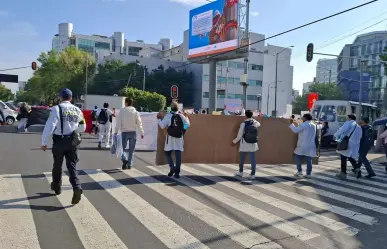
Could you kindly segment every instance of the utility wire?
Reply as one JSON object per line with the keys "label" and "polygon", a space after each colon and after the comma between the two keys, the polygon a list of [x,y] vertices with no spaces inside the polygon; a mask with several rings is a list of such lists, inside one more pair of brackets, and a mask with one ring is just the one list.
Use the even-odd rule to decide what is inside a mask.
{"label": "utility wire", "polygon": [[268,37],[251,43],[247,45],[243,46],[242,46],[231,51],[228,51],[224,52],[194,61],[187,63],[183,65],[174,67],[174,69],[186,66],[192,64],[208,60],[209,59],[215,58],[221,55],[227,54],[227,53],[239,50],[250,46],[251,45],[255,44],[286,34],[297,30],[317,23],[343,14],[354,10],[368,5],[376,2],[380,0],[373,0],[362,4],[358,5],[351,8],[347,9],[317,20],[308,23],[285,31]]}

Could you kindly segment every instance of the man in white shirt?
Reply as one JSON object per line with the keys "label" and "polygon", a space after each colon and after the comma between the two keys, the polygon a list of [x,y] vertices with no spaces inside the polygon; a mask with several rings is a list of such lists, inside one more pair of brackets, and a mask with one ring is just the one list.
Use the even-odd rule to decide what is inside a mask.
{"label": "man in white shirt", "polygon": [[51,108],[51,112],[44,129],[42,137],[42,143],[41,150],[46,151],[48,142],[48,138],[53,132],[53,143],[52,152],[54,160],[52,175],[52,179],[51,188],[57,195],[61,194],[62,174],[62,166],[64,158],[66,159],[66,164],[69,174],[69,179],[73,189],[72,204],[77,204],[81,200],[82,190],[77,174],[76,164],[78,163],[77,148],[79,144],[76,140],[78,134],[85,131],[85,122],[82,111],[77,107],[71,104],[72,96],[72,92],[68,89],[63,89],[60,94],[61,102],[60,104]]}
{"label": "man in white shirt", "polygon": [[97,116],[97,120],[99,124],[99,135],[98,148],[101,149],[102,144],[104,136],[106,135],[106,148],[110,148],[110,142],[111,128],[113,113],[109,108],[109,104],[108,103],[104,103],[102,109],[98,110],[96,114]]}
{"label": "man in white shirt", "polygon": [[129,142],[129,149],[128,158],[124,152],[122,158],[122,170],[129,169],[133,166],[133,156],[135,148],[137,135],[137,128],[141,133],[141,138],[144,139],[144,130],[142,126],[142,122],[140,116],[140,115],[137,111],[133,106],[133,100],[129,98],[125,98],[125,107],[121,109],[116,119],[115,136],[121,130],[122,144],[123,149],[125,149]]}

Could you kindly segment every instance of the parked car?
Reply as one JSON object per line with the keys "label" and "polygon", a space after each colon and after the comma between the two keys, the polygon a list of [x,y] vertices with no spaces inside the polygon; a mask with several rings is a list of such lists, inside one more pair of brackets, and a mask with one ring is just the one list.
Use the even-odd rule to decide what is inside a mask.
{"label": "parked car", "polygon": [[15,123],[16,119],[18,113],[10,108],[7,104],[1,101],[0,102],[0,108],[2,111],[4,115],[5,119],[5,123],[9,125],[11,125]]}

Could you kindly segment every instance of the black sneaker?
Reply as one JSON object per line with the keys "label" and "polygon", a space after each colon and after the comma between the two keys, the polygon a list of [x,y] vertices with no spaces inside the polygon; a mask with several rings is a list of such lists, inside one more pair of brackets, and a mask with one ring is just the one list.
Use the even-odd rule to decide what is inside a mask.
{"label": "black sneaker", "polygon": [[371,179],[371,178],[376,176],[376,174],[371,174],[373,175],[369,174],[364,177],[370,179]]}
{"label": "black sneaker", "polygon": [[175,174],[174,177],[178,179],[180,178],[179,174]]}
{"label": "black sneaker", "polygon": [[74,189],[73,191],[73,195],[71,203],[73,205],[78,204],[80,202],[83,191],[82,189]]}
{"label": "black sneaker", "polygon": [[128,161],[126,160],[122,160],[122,164],[123,162],[122,166],[122,170],[124,170],[128,169]]}
{"label": "black sneaker", "polygon": [[56,195],[60,195],[61,193],[61,186],[57,184],[56,184],[53,182],[51,182],[51,190],[52,190],[54,191]]}
{"label": "black sneaker", "polygon": [[132,167],[133,166],[129,165],[128,164],[127,169],[131,169]]}
{"label": "black sneaker", "polygon": [[361,178],[362,173],[360,169],[359,170],[358,169],[356,173],[356,177],[357,179]]}
{"label": "black sneaker", "polygon": [[170,169],[170,172],[168,174],[169,177],[172,177],[174,173],[174,170],[172,169]]}
{"label": "black sneaker", "polygon": [[356,169],[352,169],[351,171],[355,174],[356,174]]}

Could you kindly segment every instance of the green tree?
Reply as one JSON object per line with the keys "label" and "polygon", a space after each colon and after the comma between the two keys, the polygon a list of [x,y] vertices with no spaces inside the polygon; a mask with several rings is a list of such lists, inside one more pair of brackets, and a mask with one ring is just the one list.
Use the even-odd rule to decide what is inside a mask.
{"label": "green tree", "polygon": [[[318,93],[319,97],[319,100],[341,100],[345,99],[345,97],[342,91],[339,86],[338,87],[336,83],[314,83],[316,84],[312,84],[309,88],[309,92],[311,92]],[[303,111],[307,110],[308,106],[308,93],[305,93],[301,96],[297,97],[293,103],[293,113],[296,114],[300,114],[301,111]]]}
{"label": "green tree", "polygon": [[0,100],[5,101],[13,100],[15,96],[14,95],[11,90],[7,88],[3,85],[0,82]]}
{"label": "green tree", "polygon": [[123,96],[132,98],[134,101],[134,105],[138,110],[143,111],[158,111],[163,110],[166,104],[166,100],[165,96],[162,95],[154,92],[153,93],[136,89],[131,87],[127,88],[124,88],[121,92],[122,97]]}
{"label": "green tree", "polygon": [[385,70],[384,71],[386,76],[387,76],[387,47],[386,47],[383,52],[384,53],[379,56],[380,58],[380,60],[385,61],[386,61],[386,63],[384,63]]}

